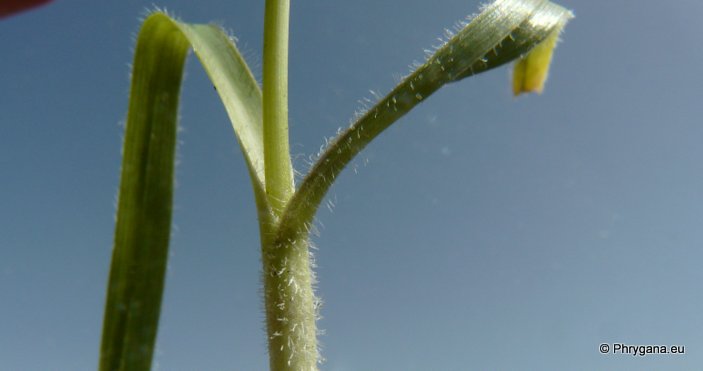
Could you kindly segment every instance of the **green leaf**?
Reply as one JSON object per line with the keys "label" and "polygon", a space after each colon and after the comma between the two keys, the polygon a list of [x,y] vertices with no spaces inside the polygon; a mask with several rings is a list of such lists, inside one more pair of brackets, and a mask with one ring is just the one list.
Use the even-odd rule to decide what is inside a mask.
{"label": "green leaf", "polygon": [[244,60],[228,36],[218,26],[173,22],[187,38],[210,78],[222,100],[245,156],[256,192],[263,192],[265,181],[262,115],[262,95],[261,90]]}
{"label": "green leaf", "polygon": [[218,27],[207,25],[187,25],[174,20],[162,13],[155,13],[146,19],[140,32],[135,53],[129,109],[125,137],[114,246],[106,303],[100,361],[100,370],[148,370],[151,364],[163,290],[171,223],[178,102],[185,59],[190,45],[200,59],[221,97],[232,122],[248,166],[261,219],[269,219],[270,211],[264,192],[263,150],[261,120],[261,91],[244,61],[230,39]]}
{"label": "green leaf", "polygon": [[444,85],[502,65],[527,54],[549,36],[561,29],[572,16],[571,12],[547,0],[498,0],[485,7],[482,12],[455,34],[425,62],[333,141],[320,157],[288,204],[286,211],[282,215],[277,238],[281,241],[294,240],[307,233],[317,208],[336,177],[355,156],[377,136],[409,111]]}

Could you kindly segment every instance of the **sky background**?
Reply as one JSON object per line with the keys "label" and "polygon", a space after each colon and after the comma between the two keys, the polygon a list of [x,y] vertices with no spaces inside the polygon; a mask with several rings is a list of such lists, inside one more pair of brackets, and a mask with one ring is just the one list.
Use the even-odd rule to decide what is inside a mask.
{"label": "sky background", "polygon": [[[446,86],[385,132],[356,159],[359,174],[346,170],[329,193],[337,207],[317,214],[321,235],[315,238],[322,312],[324,370],[694,370],[703,365],[703,269],[703,156],[701,114],[703,54],[699,34],[702,1],[560,0],[577,14],[562,36],[544,95],[512,98],[507,67]],[[0,282],[0,370],[95,370],[111,249],[123,127],[129,91],[129,72],[135,36],[150,1],[57,0],[53,4],[0,21]],[[224,110],[197,59],[190,57],[182,96],[180,144],[171,251],[154,370],[265,370],[268,364],[263,320],[258,232],[252,192],[243,160]],[[293,1],[291,14],[290,111],[291,147],[297,170],[306,171],[306,158],[351,118],[371,89],[386,93],[447,27],[479,8],[475,0]],[[195,2],[182,0],[155,2],[188,22],[220,22],[240,40],[238,45],[260,78],[264,0]],[[687,354],[638,357],[598,353],[599,343],[683,345]]]}

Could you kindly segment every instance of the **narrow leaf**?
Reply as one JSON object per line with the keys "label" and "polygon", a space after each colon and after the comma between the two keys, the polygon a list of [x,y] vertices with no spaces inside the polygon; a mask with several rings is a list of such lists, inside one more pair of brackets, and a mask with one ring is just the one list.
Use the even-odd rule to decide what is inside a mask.
{"label": "narrow leaf", "polygon": [[135,53],[129,108],[123,151],[123,159],[114,245],[104,318],[100,362],[100,370],[106,371],[125,370],[149,370],[151,363],[157,330],[167,262],[172,208],[175,151],[179,94],[185,60],[189,47],[193,47],[222,98],[236,133],[248,166],[261,219],[266,219],[270,214],[264,191],[263,153],[261,129],[261,92],[251,73],[230,39],[218,27],[206,25],[189,25],[178,22],[162,13],[155,13],[146,19],[140,32]]}
{"label": "narrow leaf", "polygon": [[179,93],[188,43],[181,34],[172,32],[173,27],[153,17],[146,21],[140,33],[135,54],[129,110],[124,143],[122,169],[115,237],[103,327],[100,363],[100,370],[149,370],[157,329],[168,249],[172,208],[173,180],[176,128]]}
{"label": "narrow leaf", "polygon": [[444,85],[502,65],[528,53],[556,30],[561,29],[572,16],[569,11],[546,0],[498,0],[485,7],[482,12],[453,36],[422,65],[335,139],[321,156],[290,201],[282,217],[278,237],[281,241],[294,240],[306,233],[321,201],[336,177],[355,156],[377,136],[397,120]]}

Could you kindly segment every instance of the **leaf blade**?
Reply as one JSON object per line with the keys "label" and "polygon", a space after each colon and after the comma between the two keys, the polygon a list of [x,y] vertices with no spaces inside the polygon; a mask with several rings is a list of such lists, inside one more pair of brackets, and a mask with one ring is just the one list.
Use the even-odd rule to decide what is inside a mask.
{"label": "leaf blade", "polygon": [[172,210],[174,167],[177,125],[178,102],[185,60],[188,50],[192,46],[219,92],[232,123],[248,167],[261,220],[268,220],[270,210],[264,191],[263,155],[261,133],[261,91],[243,59],[225,33],[212,25],[191,25],[179,22],[158,11],[146,19],[139,34],[135,55],[129,109],[126,128],[114,244],[105,309],[99,370],[150,370],[158,325],[167,259]]}
{"label": "leaf blade", "polygon": [[526,54],[541,42],[557,28],[561,29],[572,16],[571,12],[547,0],[497,0],[487,7],[422,65],[335,139],[316,162],[289,203],[281,219],[277,238],[282,241],[290,239],[294,240],[308,232],[315,213],[326,193],[337,176],[351,160],[377,136],[422,101],[446,84],[461,80],[469,76],[495,68]]}
{"label": "leaf blade", "polygon": [[262,113],[262,95],[261,90],[246,63],[229,38],[219,27],[213,25],[191,24],[175,22],[189,41],[194,51],[214,85],[224,105],[247,161],[252,178],[263,188],[265,184]]}
{"label": "leaf blade", "polygon": [[[127,124],[124,142],[122,167],[114,245],[103,326],[100,362],[100,370],[146,370],[150,367],[153,348],[157,327],[163,289],[171,221],[178,98],[188,46],[185,38],[171,32],[170,27],[151,18],[144,23],[136,48]],[[159,69],[161,58],[168,58],[169,64]]]}

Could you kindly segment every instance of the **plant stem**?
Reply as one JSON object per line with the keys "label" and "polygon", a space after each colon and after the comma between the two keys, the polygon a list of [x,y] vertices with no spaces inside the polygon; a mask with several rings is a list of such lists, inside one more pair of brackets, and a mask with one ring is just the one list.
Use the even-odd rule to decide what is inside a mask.
{"label": "plant stem", "polygon": [[294,191],[293,181],[288,139],[288,54],[289,12],[290,4],[289,0],[267,0],[265,7],[263,69],[263,126],[266,189],[270,202],[275,212],[280,213]]}
{"label": "plant stem", "polygon": [[272,235],[265,232],[262,235],[262,258],[264,266],[264,287],[270,367],[271,371],[316,371],[318,355],[316,336],[317,301],[313,291],[314,276],[311,272],[307,238],[281,243],[267,237]]}
{"label": "plant stem", "polygon": [[307,238],[292,240],[276,239],[279,217],[287,205],[294,191],[293,176],[289,150],[288,131],[288,83],[287,79],[288,67],[289,0],[267,0],[265,5],[263,80],[263,127],[265,182],[266,195],[273,211],[273,219],[260,219],[267,331],[269,347],[270,367],[272,371],[294,370],[317,371],[316,312],[316,300],[313,290],[314,277],[312,273]]}

